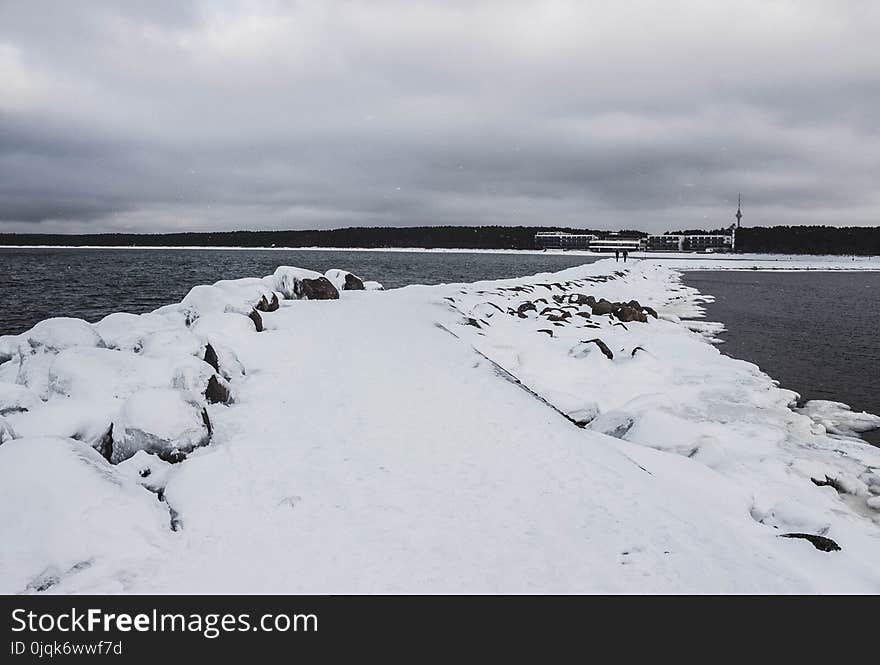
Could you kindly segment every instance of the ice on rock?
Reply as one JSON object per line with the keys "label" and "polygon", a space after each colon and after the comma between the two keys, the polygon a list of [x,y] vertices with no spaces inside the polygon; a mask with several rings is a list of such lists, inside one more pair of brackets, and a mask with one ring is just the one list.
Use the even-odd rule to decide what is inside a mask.
{"label": "ice on rock", "polygon": [[16,433],[11,424],[0,414],[0,445],[17,437]]}
{"label": "ice on rock", "polygon": [[10,383],[0,382],[0,416],[7,415],[11,413],[23,412],[31,410],[43,404],[37,395],[26,387],[21,385]]}
{"label": "ice on rock", "polygon": [[384,286],[380,283],[376,281],[364,281],[364,289],[370,291],[380,291],[384,290]]}
{"label": "ice on rock", "polygon": [[92,567],[112,562],[108,573],[120,578],[137,575],[136,570],[125,572],[126,561],[156,550],[166,539],[169,532],[167,510],[146,490],[117,473],[103,458],[87,446],[67,438],[18,438],[0,445],[0,554],[0,594],[73,589],[87,577]]}
{"label": "ice on rock", "polygon": [[859,434],[880,428],[880,416],[862,412],[853,412],[849,406],[843,403],[824,400],[810,400],[795,411],[807,416],[815,422],[823,426],[830,433],[845,436],[855,436]]}
{"label": "ice on rock", "polygon": [[174,462],[179,461],[196,448],[207,445],[211,435],[210,424],[205,409],[196,401],[178,390],[157,388],[144,390],[130,397],[124,404],[113,423],[113,446],[111,462],[115,464],[131,457],[139,450],[154,453],[164,460]]}

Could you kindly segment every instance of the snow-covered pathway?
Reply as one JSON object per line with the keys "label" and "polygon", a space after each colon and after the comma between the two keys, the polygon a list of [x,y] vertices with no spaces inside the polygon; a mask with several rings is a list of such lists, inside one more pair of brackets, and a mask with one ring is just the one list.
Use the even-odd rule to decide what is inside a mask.
{"label": "snow-covered pathway", "polygon": [[[181,464],[150,463],[162,478],[164,504],[132,481],[132,460],[115,467],[90,457],[86,460],[125,492],[125,510],[100,511],[112,492],[93,492],[84,477],[74,487],[83,512],[51,520],[56,504],[40,497],[43,482],[64,486],[72,473],[52,473],[54,458],[32,459],[22,438],[0,446],[2,537],[32,540],[0,560],[3,591],[35,590],[34,579],[49,579],[55,592],[560,592],[877,592],[880,588],[880,532],[868,509],[856,512],[848,498],[809,482],[810,469],[797,476],[777,443],[755,443],[770,472],[760,477],[750,457],[725,459],[725,441],[708,443],[700,399],[717,400],[724,389],[734,407],[711,433],[743,440],[795,422],[810,436],[810,420],[784,409],[785,397],[749,365],[726,358],[674,318],[695,311],[697,300],[666,271],[643,265],[616,277],[605,261],[552,276],[554,283],[602,275],[603,280],[566,289],[616,299],[642,298],[669,319],[620,324],[605,316],[557,326],[534,314],[509,317],[487,301],[518,303],[527,293],[500,289],[548,283],[548,276],[466,286],[414,287],[387,292],[345,291],[340,301],[287,300],[277,311],[262,314],[264,332],[224,321],[209,328],[212,344],[234,350],[248,374],[231,382],[235,403],[208,406],[214,434],[210,445],[196,450]],[[841,514],[825,532],[841,541],[843,551],[823,553],[804,540],[777,538],[793,512],[778,499],[793,487],[816,500],[802,508],[806,526],[829,523],[825,505]],[[505,367],[565,413],[580,413],[589,405],[594,428],[580,429],[504,375],[486,356]],[[12,511],[67,533],[72,545],[43,547]],[[585,334],[605,339],[613,350],[628,345],[609,362],[596,346],[569,352]],[[608,437],[623,412],[635,414],[642,427]],[[678,383],[695,408],[683,413],[670,387]],[[678,415],[679,445],[669,444],[668,414]],[[702,436],[703,455],[685,456],[689,438]],[[769,485],[767,500],[756,498],[753,483]],[[651,403],[657,390],[668,392],[668,404]],[[721,370],[701,374],[700,363],[717,363]],[[849,439],[840,443],[870,456]],[[779,524],[765,518],[777,507]],[[778,409],[792,416],[780,425]]]}

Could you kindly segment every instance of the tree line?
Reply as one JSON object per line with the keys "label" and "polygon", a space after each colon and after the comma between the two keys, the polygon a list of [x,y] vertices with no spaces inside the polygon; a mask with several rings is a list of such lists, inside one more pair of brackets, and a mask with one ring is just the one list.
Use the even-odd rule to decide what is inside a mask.
{"label": "tree line", "polygon": [[[0,245],[97,246],[172,246],[289,247],[342,247],[387,248],[391,247],[489,249],[534,249],[536,232],[554,230],[602,235],[602,231],[586,229],[521,226],[437,226],[392,228],[362,227],[326,230],[247,231],[151,234],[110,233],[94,234],[0,234]],[[880,255],[880,227],[780,226],[768,227],[743,227],[737,231],[736,246],[739,252],[808,254]],[[619,231],[621,237],[644,237],[646,233],[636,230]]]}

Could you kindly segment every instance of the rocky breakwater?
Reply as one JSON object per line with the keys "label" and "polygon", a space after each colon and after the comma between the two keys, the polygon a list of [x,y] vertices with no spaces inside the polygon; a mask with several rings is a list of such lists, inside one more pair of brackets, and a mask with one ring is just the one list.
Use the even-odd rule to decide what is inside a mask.
{"label": "rocky breakwater", "polygon": [[681,284],[676,272],[644,262],[628,270],[571,279],[558,279],[574,270],[554,275],[556,281],[538,277],[500,283],[488,289],[474,284],[446,297],[444,302],[456,319],[447,328],[468,342],[503,373],[579,427],[654,449],[684,456],[743,486],[752,500],[750,518],[789,538],[806,540],[824,552],[836,551],[838,537],[856,542],[863,534],[846,534],[850,526],[841,511],[880,525],[880,451],[858,439],[858,434],[880,426],[878,416],[851,412],[846,405],[833,402],[810,402],[799,408],[797,393],[782,389],[754,365],[726,357],[712,343],[723,325],[697,321],[707,297]]}
{"label": "rocky breakwater", "polygon": [[43,472],[35,471],[37,479],[72,457],[85,459],[96,468],[113,466],[162,498],[163,482],[169,468],[210,443],[217,434],[214,423],[218,410],[234,406],[237,385],[247,373],[235,350],[235,339],[271,330],[273,312],[296,301],[339,299],[340,291],[382,287],[342,270],[331,270],[325,275],[297,268],[281,267],[268,277],[221,281],[209,286],[195,286],[181,302],[141,315],[115,313],[94,324],[75,318],[51,318],[18,335],[0,337],[0,442],[4,454],[21,457],[17,463],[43,465]]}

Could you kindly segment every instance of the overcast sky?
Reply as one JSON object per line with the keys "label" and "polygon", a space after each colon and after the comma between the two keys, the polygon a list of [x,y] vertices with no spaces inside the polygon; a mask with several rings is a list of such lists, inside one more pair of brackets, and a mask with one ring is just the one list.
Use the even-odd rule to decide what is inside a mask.
{"label": "overcast sky", "polygon": [[793,224],[879,225],[880,217],[880,2],[743,0],[732,2],[552,2],[412,0],[398,2],[113,0],[0,0],[0,231],[57,232],[323,228],[366,225],[503,224],[646,229],[713,228],[733,222],[737,191],[743,191],[745,225]]}

